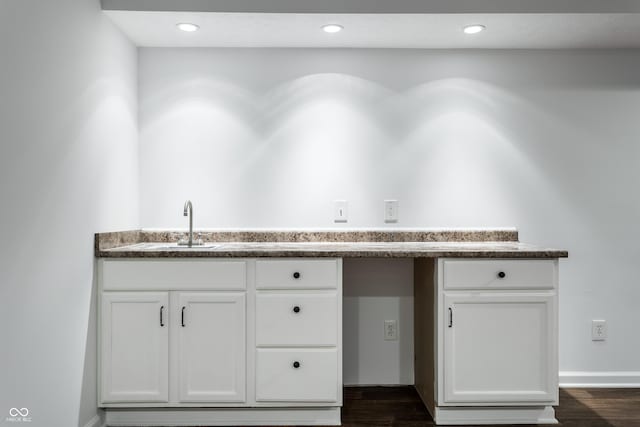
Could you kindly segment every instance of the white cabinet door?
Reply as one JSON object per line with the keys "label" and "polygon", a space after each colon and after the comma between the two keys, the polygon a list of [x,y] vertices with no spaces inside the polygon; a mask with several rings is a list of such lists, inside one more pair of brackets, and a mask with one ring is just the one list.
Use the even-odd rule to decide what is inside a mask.
{"label": "white cabinet door", "polygon": [[245,402],[246,374],[245,353],[245,293],[202,292],[198,293],[184,292],[178,294],[177,305],[173,311],[172,327],[178,328],[179,401],[184,402]]}
{"label": "white cabinet door", "polygon": [[102,297],[101,314],[102,330],[101,353],[101,381],[102,401],[106,403],[129,402],[168,402],[168,292],[103,292]]}
{"label": "white cabinet door", "polygon": [[444,403],[463,403],[470,404],[555,402],[557,398],[558,375],[556,363],[555,310],[554,293],[495,293],[445,293],[443,314],[444,344]]}

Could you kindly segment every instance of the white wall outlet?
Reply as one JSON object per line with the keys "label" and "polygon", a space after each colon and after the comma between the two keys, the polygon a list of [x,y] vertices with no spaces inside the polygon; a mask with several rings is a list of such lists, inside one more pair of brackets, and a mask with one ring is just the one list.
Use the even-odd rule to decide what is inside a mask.
{"label": "white wall outlet", "polygon": [[334,222],[348,222],[348,201],[344,200],[334,200]]}
{"label": "white wall outlet", "polygon": [[606,320],[592,320],[592,341],[602,341],[606,340],[607,336],[607,327]]}
{"label": "white wall outlet", "polygon": [[393,223],[398,222],[398,200],[384,200],[384,218],[385,222],[389,223]]}
{"label": "white wall outlet", "polygon": [[384,323],[384,339],[388,341],[394,341],[398,339],[398,337],[397,320],[385,320]]}

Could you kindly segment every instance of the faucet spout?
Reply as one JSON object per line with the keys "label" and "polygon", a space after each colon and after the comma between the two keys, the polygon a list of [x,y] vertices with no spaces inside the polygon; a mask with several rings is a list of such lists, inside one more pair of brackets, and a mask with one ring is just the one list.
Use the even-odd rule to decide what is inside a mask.
{"label": "faucet spout", "polygon": [[183,215],[189,217],[189,226],[188,237],[185,239],[181,239],[178,241],[178,245],[183,246],[187,246],[190,248],[193,246],[198,246],[203,245],[203,241],[199,238],[194,241],[193,234],[193,206],[191,201],[187,200],[184,205]]}
{"label": "faucet spout", "polygon": [[188,216],[189,218],[189,231],[187,244],[189,248],[193,246],[193,206],[191,201],[187,200],[184,205],[184,209],[183,216]]}

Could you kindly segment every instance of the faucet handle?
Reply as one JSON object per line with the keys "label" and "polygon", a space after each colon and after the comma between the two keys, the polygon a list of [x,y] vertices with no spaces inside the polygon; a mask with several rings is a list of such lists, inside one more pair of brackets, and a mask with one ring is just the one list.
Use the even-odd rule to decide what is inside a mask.
{"label": "faucet handle", "polygon": [[203,245],[204,243],[202,237],[202,233],[198,232],[199,233],[195,233],[195,237],[193,241],[193,245]]}
{"label": "faucet handle", "polygon": [[187,246],[189,243],[189,235],[188,231],[186,232],[180,232],[177,244],[180,246]]}

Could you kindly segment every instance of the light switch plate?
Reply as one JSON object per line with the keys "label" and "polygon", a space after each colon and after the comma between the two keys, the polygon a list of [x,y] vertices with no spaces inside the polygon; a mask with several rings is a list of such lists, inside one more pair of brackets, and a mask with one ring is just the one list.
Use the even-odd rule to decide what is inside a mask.
{"label": "light switch plate", "polygon": [[348,221],[348,200],[334,200],[334,222],[338,222],[345,223]]}

